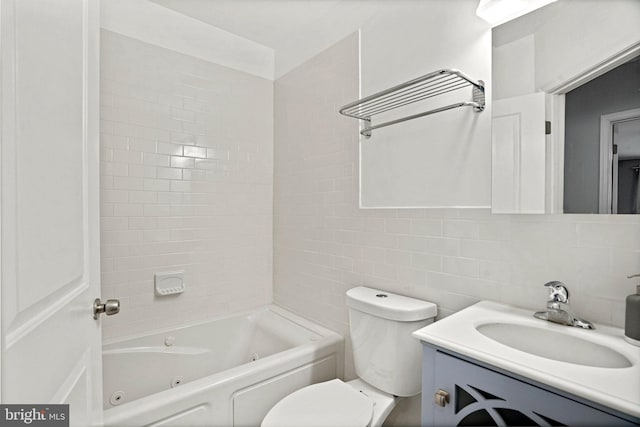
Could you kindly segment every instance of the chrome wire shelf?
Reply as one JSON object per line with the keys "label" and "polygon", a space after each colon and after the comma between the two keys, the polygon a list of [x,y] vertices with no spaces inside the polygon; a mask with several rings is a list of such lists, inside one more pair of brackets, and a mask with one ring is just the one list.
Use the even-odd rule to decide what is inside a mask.
{"label": "chrome wire shelf", "polygon": [[[458,70],[452,69],[441,69],[374,94],[343,106],[338,112],[344,115],[365,121],[365,126],[359,133],[368,138],[373,130],[421,117],[460,107],[469,106],[477,112],[484,111],[485,104],[484,82],[480,80],[474,80]],[[384,122],[376,125],[372,125],[372,117],[379,114],[420,101],[464,88],[472,85],[472,100],[448,105],[400,118]]]}

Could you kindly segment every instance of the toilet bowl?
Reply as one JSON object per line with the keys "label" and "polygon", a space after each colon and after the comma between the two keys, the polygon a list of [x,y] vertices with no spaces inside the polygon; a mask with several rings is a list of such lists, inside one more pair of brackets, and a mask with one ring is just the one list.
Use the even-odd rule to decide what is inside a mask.
{"label": "toilet bowl", "polygon": [[358,379],[347,382],[336,379],[308,386],[288,395],[276,404],[263,419],[261,427],[380,427],[401,397],[419,394],[421,387],[421,346],[410,334],[434,321],[438,309],[435,304],[366,287],[356,287],[347,291],[347,304],[349,308],[349,321],[355,368]]}

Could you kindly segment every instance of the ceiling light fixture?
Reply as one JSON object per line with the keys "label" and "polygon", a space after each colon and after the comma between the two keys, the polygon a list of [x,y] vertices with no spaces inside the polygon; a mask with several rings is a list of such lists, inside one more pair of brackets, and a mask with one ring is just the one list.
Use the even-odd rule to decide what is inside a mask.
{"label": "ceiling light fixture", "polygon": [[489,23],[493,27],[497,26],[511,20],[526,14],[558,0],[481,0],[476,11],[477,16]]}

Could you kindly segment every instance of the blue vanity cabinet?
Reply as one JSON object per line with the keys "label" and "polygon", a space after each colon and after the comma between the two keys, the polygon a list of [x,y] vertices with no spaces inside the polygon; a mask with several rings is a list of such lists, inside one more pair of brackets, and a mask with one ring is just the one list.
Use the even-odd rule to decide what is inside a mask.
{"label": "blue vanity cabinet", "polygon": [[541,385],[519,377],[512,376],[491,367],[456,354],[424,344],[422,410],[422,426],[606,426],[637,426],[633,418],[591,405],[582,399],[546,389]]}

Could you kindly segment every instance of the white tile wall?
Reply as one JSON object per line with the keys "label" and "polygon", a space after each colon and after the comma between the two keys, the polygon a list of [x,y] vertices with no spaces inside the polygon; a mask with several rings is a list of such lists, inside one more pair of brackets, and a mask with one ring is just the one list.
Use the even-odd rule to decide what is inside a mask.
{"label": "white tile wall", "polygon": [[[358,210],[358,125],[356,120],[337,115],[338,108],[358,97],[358,41],[355,35],[328,49],[276,81],[275,97],[274,298],[277,303],[343,333],[349,334],[344,294],[347,289],[362,284],[432,301],[438,304],[442,317],[483,299],[491,299],[534,310],[544,308],[547,294],[542,285],[549,280],[564,280],[571,292],[571,305],[580,316],[593,321],[623,326],[624,297],[636,288],[626,275],[640,272],[640,217],[592,215],[492,215],[486,210],[414,209]],[[347,354],[346,376],[352,376],[351,357]],[[362,143],[376,143],[374,138]]]}
{"label": "white tile wall", "polygon": [[[119,315],[103,319],[103,337],[110,338],[270,303],[272,298],[273,82],[162,48],[157,47],[107,31],[103,31],[101,53],[101,238],[103,298],[119,298],[123,306]],[[185,269],[186,293],[177,296],[155,297],[153,287],[154,272]]]}

